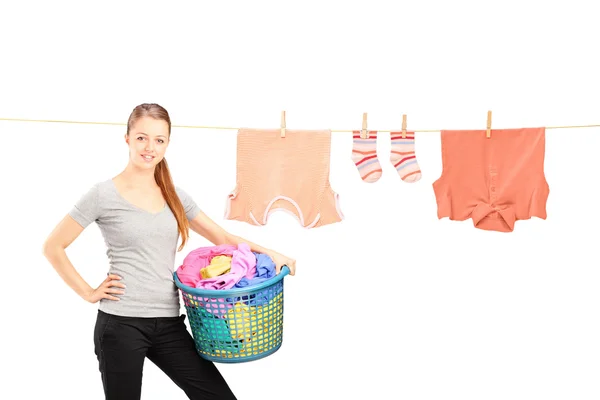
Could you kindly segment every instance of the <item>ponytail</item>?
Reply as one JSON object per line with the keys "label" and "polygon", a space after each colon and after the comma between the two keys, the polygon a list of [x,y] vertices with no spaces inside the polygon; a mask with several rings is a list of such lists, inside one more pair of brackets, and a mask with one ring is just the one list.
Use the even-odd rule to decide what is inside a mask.
{"label": "ponytail", "polygon": [[183,241],[177,251],[181,251],[187,242],[189,235],[189,222],[186,215],[185,210],[176,192],[170,173],[166,159],[164,157],[155,168],[155,179],[161,190],[162,194],[173,213],[177,221],[179,234]]}

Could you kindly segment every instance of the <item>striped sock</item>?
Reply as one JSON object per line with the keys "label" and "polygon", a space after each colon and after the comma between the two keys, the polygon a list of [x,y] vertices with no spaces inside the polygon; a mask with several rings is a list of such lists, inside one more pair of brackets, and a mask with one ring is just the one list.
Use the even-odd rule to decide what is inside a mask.
{"label": "striped sock", "polygon": [[411,183],[419,181],[422,175],[415,154],[415,137],[414,132],[406,132],[406,138],[402,138],[402,132],[391,132],[391,149],[390,160],[401,178],[405,182]]}
{"label": "striped sock", "polygon": [[381,166],[377,157],[376,140],[377,142],[377,131],[369,131],[369,138],[362,139],[360,136],[360,131],[353,131],[353,145],[351,158],[357,168],[361,178],[364,182],[371,183],[378,181],[382,174]]}

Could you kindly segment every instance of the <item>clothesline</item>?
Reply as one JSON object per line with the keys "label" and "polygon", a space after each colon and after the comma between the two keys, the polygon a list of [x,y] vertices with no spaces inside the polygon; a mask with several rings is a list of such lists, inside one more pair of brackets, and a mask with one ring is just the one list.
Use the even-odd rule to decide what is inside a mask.
{"label": "clothesline", "polygon": [[[0,121],[32,122],[66,123],[73,124],[83,124],[106,125],[126,126],[126,123],[108,122],[81,121],[61,120],[24,119],[16,118],[0,118]],[[172,125],[173,128],[207,129],[210,130],[238,130],[240,127],[212,126],[190,125]],[[600,127],[600,124],[594,124],[590,125],[577,125],[555,126],[546,126],[545,129],[561,129],[584,128],[596,128]],[[440,132],[442,129],[425,129],[421,130],[417,129],[408,129],[412,132]],[[351,132],[360,130],[360,128],[353,129],[331,129],[331,132]],[[397,132],[401,131],[401,128],[390,130],[377,129],[369,128],[369,130],[375,130],[379,132]],[[496,130],[501,128],[492,128]],[[277,129],[274,126],[273,129]]]}

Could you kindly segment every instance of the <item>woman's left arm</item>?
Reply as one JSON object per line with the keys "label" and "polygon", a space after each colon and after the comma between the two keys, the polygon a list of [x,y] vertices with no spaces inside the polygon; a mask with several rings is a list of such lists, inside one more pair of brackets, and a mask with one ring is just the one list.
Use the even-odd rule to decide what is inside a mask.
{"label": "woman's left arm", "polygon": [[290,269],[290,275],[295,275],[295,260],[242,238],[234,235],[228,232],[212,220],[201,210],[190,222],[190,229],[197,233],[216,245],[229,244],[237,245],[240,243],[244,243],[248,244],[252,251],[269,255],[275,264],[277,275],[284,264]]}

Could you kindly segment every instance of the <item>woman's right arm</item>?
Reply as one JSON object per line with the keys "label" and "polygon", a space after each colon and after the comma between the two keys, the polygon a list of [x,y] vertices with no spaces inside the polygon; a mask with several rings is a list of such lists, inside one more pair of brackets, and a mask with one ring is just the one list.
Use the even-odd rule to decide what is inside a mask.
{"label": "woman's right arm", "polygon": [[115,275],[109,275],[98,288],[95,289],[86,282],[77,271],[68,258],[65,250],[80,234],[84,229],[81,225],[74,220],[70,215],[66,215],[59,223],[50,234],[44,243],[43,248],[43,253],[65,283],[81,297],[91,303],[95,303],[103,298],[119,301],[119,298],[110,294],[122,294],[123,291],[112,287],[126,288],[124,284],[118,282],[121,278]]}

